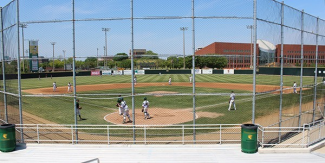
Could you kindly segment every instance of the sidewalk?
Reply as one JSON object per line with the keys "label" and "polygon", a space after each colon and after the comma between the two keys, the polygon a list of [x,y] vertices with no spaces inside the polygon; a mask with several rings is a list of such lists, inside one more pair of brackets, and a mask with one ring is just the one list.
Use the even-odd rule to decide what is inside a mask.
{"label": "sidewalk", "polygon": [[92,145],[48,144],[25,144],[19,145],[15,151],[6,153],[0,152],[0,162],[2,163],[11,162],[9,163],[18,162],[51,162],[62,163],[60,162],[78,163],[93,160],[92,162],[97,162],[96,158],[102,163],[111,162],[109,163],[116,162],[120,163],[127,162],[136,162],[167,163],[194,162],[199,163],[204,162],[225,163],[232,162],[251,163],[270,162],[285,163],[289,162],[302,163],[310,162],[317,163],[323,163],[325,160],[325,154],[303,153],[276,153],[262,154],[258,153],[252,154],[241,153],[241,146],[237,144],[233,145],[225,144],[227,145]]}

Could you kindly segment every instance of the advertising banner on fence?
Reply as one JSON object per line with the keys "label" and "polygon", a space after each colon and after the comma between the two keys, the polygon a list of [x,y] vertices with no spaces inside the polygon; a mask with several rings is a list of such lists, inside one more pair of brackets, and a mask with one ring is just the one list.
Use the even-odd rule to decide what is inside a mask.
{"label": "advertising banner on fence", "polygon": [[124,75],[132,75],[132,71],[130,70],[124,70]]}
{"label": "advertising banner on fence", "polygon": [[102,70],[102,75],[112,75],[112,71],[110,70]]}
{"label": "advertising banner on fence", "polygon": [[213,70],[211,69],[202,69],[202,74],[213,74]]}
{"label": "advertising banner on fence", "polygon": [[30,42],[29,40],[29,51],[30,65],[31,71],[36,72],[39,70],[38,57],[38,41],[35,41],[31,40]]}
{"label": "advertising banner on fence", "polygon": [[140,74],[141,75],[145,74],[145,70],[137,70],[136,69],[135,74]]}
{"label": "advertising banner on fence", "polygon": [[[201,69],[195,69],[195,74],[201,74]],[[193,69],[191,69],[191,74],[193,74]]]}
{"label": "advertising banner on fence", "polygon": [[[132,70],[123,70],[123,75],[132,75]],[[140,74],[141,75],[142,73],[143,75],[145,70],[134,70],[135,74],[136,75]]]}
{"label": "advertising banner on fence", "polygon": [[91,76],[99,76],[100,74],[100,70],[92,70],[91,72]]}
{"label": "advertising banner on fence", "polygon": [[111,75],[123,75],[123,71],[121,70],[113,70],[113,74]]}
{"label": "advertising banner on fence", "polygon": [[234,74],[234,69],[224,69],[224,74]]}

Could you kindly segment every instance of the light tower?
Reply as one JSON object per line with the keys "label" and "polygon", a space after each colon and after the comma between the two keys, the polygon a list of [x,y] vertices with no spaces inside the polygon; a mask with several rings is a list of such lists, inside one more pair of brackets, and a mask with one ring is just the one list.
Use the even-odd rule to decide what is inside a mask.
{"label": "light tower", "polygon": [[252,60],[253,56],[253,42],[252,44],[253,40],[252,42],[253,36],[253,25],[246,25],[247,29],[251,29],[251,51],[250,64],[250,68],[253,68],[253,64],[252,66],[253,58]]}
{"label": "light tower", "polygon": [[53,47],[53,63],[52,72],[54,72],[54,67],[55,69],[54,64],[54,47],[56,43],[57,42],[51,42],[51,43]]}
{"label": "light tower", "polygon": [[184,31],[183,32],[183,67],[185,70],[185,31],[189,28],[187,27],[180,27],[180,30]]}
{"label": "light tower", "polygon": [[25,64],[24,58],[25,54],[24,56],[24,28],[27,28],[27,24],[21,24],[18,26],[22,28],[22,42],[23,56],[23,60],[22,58],[23,64],[23,72],[25,72],[25,66],[24,62]]}
{"label": "light tower", "polygon": [[105,52],[104,59],[105,57],[104,62],[104,67],[108,66],[107,65],[106,56],[107,58],[107,32],[111,29],[109,28],[102,28],[102,31],[106,32],[105,33]]}

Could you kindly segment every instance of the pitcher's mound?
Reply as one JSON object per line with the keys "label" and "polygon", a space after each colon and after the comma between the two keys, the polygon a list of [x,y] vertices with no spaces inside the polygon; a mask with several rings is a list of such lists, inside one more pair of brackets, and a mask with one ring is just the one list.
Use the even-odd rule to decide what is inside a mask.
{"label": "pitcher's mound", "polygon": [[[191,109],[170,109],[154,108],[150,108],[148,112],[149,112],[151,118],[149,119],[144,119],[144,113],[140,111],[142,110],[140,109],[135,109],[135,124],[138,125],[169,125],[182,123],[190,121],[194,120],[193,119],[193,113]],[[104,119],[108,122],[115,124],[122,124],[123,120],[123,116],[118,114],[118,112],[114,112],[105,116]],[[195,116],[195,118],[204,117],[215,118],[223,115],[219,114],[206,112],[198,112]],[[130,110],[130,116],[132,120],[132,110]],[[132,122],[131,122],[124,124],[127,125],[132,125]]]}

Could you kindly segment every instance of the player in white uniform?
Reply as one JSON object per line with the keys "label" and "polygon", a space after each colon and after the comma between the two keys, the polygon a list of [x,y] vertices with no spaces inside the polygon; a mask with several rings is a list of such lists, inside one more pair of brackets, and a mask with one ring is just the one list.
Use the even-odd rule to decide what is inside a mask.
{"label": "player in white uniform", "polygon": [[189,79],[190,83],[192,83],[192,76],[190,76]]}
{"label": "player in white uniform", "polygon": [[53,92],[55,92],[57,87],[56,82],[53,82]]}
{"label": "player in white uniform", "polygon": [[229,104],[228,112],[229,111],[230,111],[232,105],[233,103],[234,109],[235,110],[236,110],[235,99],[235,95],[233,91],[232,91],[230,95]]}
{"label": "player in white uniform", "polygon": [[296,81],[295,83],[294,81],[293,88],[293,93],[297,93],[296,87],[297,87]]}
{"label": "player in white uniform", "polygon": [[68,86],[68,92],[70,92],[71,91],[72,93],[71,84],[69,81]]}
{"label": "player in white uniform", "polygon": [[134,74],[134,84],[135,86],[137,82],[137,78]]}
{"label": "player in white uniform", "polygon": [[144,112],[144,119],[150,119],[150,116],[148,112],[149,102],[145,96],[144,98],[144,102],[143,100],[142,107],[143,107],[142,112]]}
{"label": "player in white uniform", "polygon": [[121,123],[125,124],[126,122],[126,117],[128,117],[129,121],[127,122],[132,122],[131,117],[130,119],[129,111],[128,107],[126,103],[123,99],[122,97],[121,100],[122,100],[120,104],[121,104],[121,106],[123,109],[123,122]]}
{"label": "player in white uniform", "polygon": [[170,86],[171,84],[171,80],[172,80],[170,76],[169,78],[169,82],[168,80],[169,84]]}

